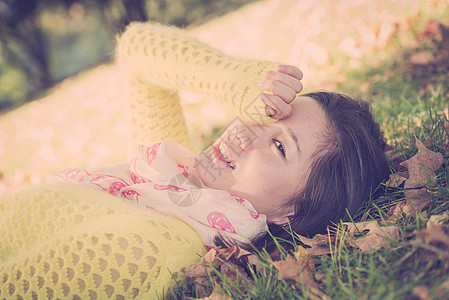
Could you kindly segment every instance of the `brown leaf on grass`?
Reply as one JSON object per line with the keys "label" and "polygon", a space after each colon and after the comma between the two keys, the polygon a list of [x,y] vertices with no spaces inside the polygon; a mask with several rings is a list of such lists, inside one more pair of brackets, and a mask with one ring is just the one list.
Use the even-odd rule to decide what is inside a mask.
{"label": "brown leaf on grass", "polygon": [[230,300],[232,299],[223,294],[222,290],[219,284],[215,281],[214,282],[214,288],[211,294],[207,297],[200,298],[197,300]]}
{"label": "brown leaf on grass", "polygon": [[251,253],[236,246],[233,246],[229,248],[223,248],[219,247],[211,249],[198,263],[183,271],[187,277],[193,278],[197,284],[198,295],[201,297],[206,297],[212,293],[209,286],[209,280],[210,278],[219,283],[221,282],[220,276],[217,275],[217,271],[222,275],[223,275],[233,282],[239,285],[243,285],[244,278],[251,280],[248,276],[245,269],[248,262],[248,257]]}
{"label": "brown leaf on grass", "polygon": [[278,280],[287,279],[292,280],[296,282],[300,287],[303,285],[314,288],[318,289],[318,285],[315,281],[313,274],[315,268],[314,261],[303,247],[298,246],[298,251],[294,253],[296,260],[291,257],[292,256],[287,256],[286,260],[278,261],[270,261],[270,263],[278,269]]}
{"label": "brown leaf on grass", "polygon": [[298,250],[295,252],[294,253],[295,260],[302,263],[303,264],[307,264],[309,268],[313,272],[315,272],[315,259],[312,258],[306,248],[302,247],[303,246],[298,246]]}
{"label": "brown leaf on grass", "polygon": [[309,238],[296,234],[299,238],[302,243],[310,247],[306,249],[309,254],[312,255],[326,255],[331,253],[329,242],[334,240],[334,237],[332,236],[320,234],[315,235],[313,238]]}
{"label": "brown leaf on grass", "polygon": [[436,225],[441,224],[444,226],[448,224],[449,222],[449,212],[446,211],[445,213],[437,215],[432,215],[429,219],[426,226],[428,229],[432,224]]}
{"label": "brown leaf on grass", "polygon": [[253,254],[252,254],[248,256],[247,257],[249,265],[250,263],[257,272],[259,272],[264,269],[264,265],[261,261],[259,257]]}
{"label": "brown leaf on grass", "polygon": [[437,153],[430,150],[425,147],[424,144],[415,137],[415,141],[418,153],[408,160],[401,163],[401,165],[407,167],[409,174],[409,178],[405,182],[404,187],[407,189],[412,188],[421,187],[431,180],[436,177],[436,172],[443,163],[443,157],[441,153]]}
{"label": "brown leaf on grass", "polygon": [[399,202],[391,207],[388,213],[388,217],[386,220],[387,223],[394,223],[398,220],[402,218],[404,214],[407,216],[413,215],[420,212],[428,207],[432,202],[432,196],[428,193],[426,188],[422,188],[419,189],[404,190],[405,200]]}
{"label": "brown leaf on grass", "polygon": [[316,280],[325,282],[326,280],[326,275],[322,273],[315,273],[314,275]]}
{"label": "brown leaf on grass", "polygon": [[330,300],[330,298],[320,290],[318,288],[310,287],[308,289],[304,291],[305,296],[309,299],[312,300]]}
{"label": "brown leaf on grass", "polygon": [[444,245],[446,248],[445,250],[449,250],[449,235],[447,235],[443,228],[443,224],[438,224],[430,223],[428,227],[429,228],[424,229],[419,232],[419,236],[424,238],[425,243],[428,244],[433,244],[436,246],[440,245]]}
{"label": "brown leaf on grass", "polygon": [[386,185],[394,187],[397,187],[401,185],[407,178],[400,176],[402,175],[396,174],[390,174],[388,181],[387,180]]}
{"label": "brown leaf on grass", "polygon": [[293,280],[300,285],[303,284],[307,286],[313,287],[317,288],[318,286],[313,277],[312,271],[308,263],[304,263],[294,260],[291,256],[287,256],[287,259],[282,261],[277,261],[271,262],[279,271],[278,275],[278,279],[281,280],[286,279]]}
{"label": "brown leaf on grass", "polygon": [[[419,259],[424,263],[435,260],[435,256],[437,255],[439,259],[443,260],[444,264],[443,266],[445,269],[449,268],[449,235],[446,233],[442,224],[435,225],[434,223],[430,222],[428,228],[421,230],[418,235],[414,240],[410,241],[410,245],[411,245],[415,248],[420,248],[424,250],[420,255]],[[449,288],[449,282],[448,285]]]}
{"label": "brown leaf on grass", "polygon": [[382,247],[389,247],[391,244],[391,240],[396,242],[399,238],[399,230],[396,226],[392,226],[380,227],[376,221],[367,221],[369,222],[354,223],[342,223],[347,226],[348,232],[349,244],[353,247],[359,248],[360,250],[364,252],[372,250],[376,250]]}
{"label": "brown leaf on grass", "polygon": [[422,210],[427,208],[432,202],[432,196],[428,193],[426,188],[420,188],[422,189],[418,189],[406,190],[404,191],[405,197],[406,199],[404,207],[404,211],[407,215],[418,212],[422,211]]}
{"label": "brown leaf on grass", "polygon": [[404,200],[401,201],[391,206],[387,214],[388,217],[384,221],[388,224],[394,224],[399,220],[403,218],[404,208],[405,204],[406,206],[406,201]]}
{"label": "brown leaf on grass", "polygon": [[[296,261],[301,263],[306,266],[303,270],[304,284],[307,285],[308,289],[303,290],[305,296],[312,300],[326,300],[331,299],[321,291],[318,287],[318,285],[315,280],[317,278],[314,275],[316,271],[315,266],[315,261],[310,255],[307,249],[303,248],[304,247],[299,246],[297,251],[294,254]],[[305,283],[308,282],[308,284]]]}

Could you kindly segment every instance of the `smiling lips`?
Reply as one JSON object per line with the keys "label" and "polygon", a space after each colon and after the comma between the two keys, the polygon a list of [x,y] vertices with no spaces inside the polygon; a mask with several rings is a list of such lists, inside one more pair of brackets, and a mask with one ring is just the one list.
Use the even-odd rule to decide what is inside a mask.
{"label": "smiling lips", "polygon": [[226,142],[221,142],[216,146],[214,148],[214,152],[215,156],[217,159],[218,160],[230,167],[231,169],[235,170],[236,166],[235,165],[232,161],[232,155],[229,149],[225,143]]}

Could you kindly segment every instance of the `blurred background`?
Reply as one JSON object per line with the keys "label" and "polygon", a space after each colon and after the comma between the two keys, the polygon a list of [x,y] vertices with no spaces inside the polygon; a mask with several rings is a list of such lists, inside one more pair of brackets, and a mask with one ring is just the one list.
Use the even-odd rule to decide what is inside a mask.
{"label": "blurred background", "polygon": [[[393,106],[396,92],[404,97],[404,86],[393,86],[399,72],[412,76],[422,66],[432,66],[433,74],[448,74],[449,64],[448,30],[449,0],[418,1],[414,0],[259,0],[100,0],[0,0],[0,196],[27,185],[42,183],[59,171],[69,167],[83,167],[117,162],[126,160],[126,139],[129,131],[125,114],[127,96],[119,73],[113,62],[115,39],[131,21],[153,21],[185,28],[190,34],[226,52],[237,56],[276,61],[296,65],[303,70],[305,91],[318,90],[336,90],[369,100],[382,92],[379,83],[389,83],[388,96],[373,104],[381,119],[385,118],[378,103],[389,103]],[[192,136],[200,148],[206,146],[234,116],[230,110],[219,103],[182,91],[182,99]],[[416,90],[425,92],[431,89],[433,83],[425,75]]]}
{"label": "blurred background", "polygon": [[224,14],[252,1],[249,0],[224,0],[220,1],[204,0],[103,0],[99,1],[87,0],[0,0],[0,83],[0,111],[5,111],[23,104],[67,77],[72,76],[80,71],[110,60],[114,49],[114,36],[122,30],[131,21],[146,21],[150,20],[182,27],[201,24],[207,20]]}

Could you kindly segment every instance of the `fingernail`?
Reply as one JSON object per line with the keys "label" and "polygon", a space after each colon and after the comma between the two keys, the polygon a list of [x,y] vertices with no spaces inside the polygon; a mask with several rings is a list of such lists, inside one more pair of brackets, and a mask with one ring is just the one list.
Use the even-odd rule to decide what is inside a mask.
{"label": "fingernail", "polygon": [[263,82],[259,82],[258,85],[259,87],[263,87],[264,83]]}
{"label": "fingernail", "polygon": [[265,110],[266,114],[271,117],[272,116],[274,116],[276,112],[275,111],[273,108],[267,105],[266,104]]}

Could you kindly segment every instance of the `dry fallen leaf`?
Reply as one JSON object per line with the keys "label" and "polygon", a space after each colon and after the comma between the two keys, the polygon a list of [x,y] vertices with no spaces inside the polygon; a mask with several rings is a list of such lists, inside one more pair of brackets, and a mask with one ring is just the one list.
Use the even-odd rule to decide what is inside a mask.
{"label": "dry fallen leaf", "polygon": [[[444,259],[444,263],[443,268],[447,269],[449,265],[449,236],[444,229],[445,223],[447,220],[448,214],[436,216],[433,220],[429,220],[427,224],[427,228],[420,231],[417,238],[416,238],[409,243],[414,247],[414,249],[420,248],[424,250],[419,256],[420,264],[423,264],[435,261],[435,255],[438,255],[439,259]],[[449,292],[449,279],[446,279],[438,288],[431,299],[447,299]],[[428,299],[430,291],[429,287],[425,286],[418,286],[413,289],[413,294],[420,299]],[[431,285],[434,292],[435,284]]]}
{"label": "dry fallen leaf", "polygon": [[291,257],[292,256],[287,256],[286,260],[278,261],[271,261],[271,264],[278,269],[278,280],[287,279],[294,280],[300,287],[303,285],[314,288],[318,289],[318,285],[315,281],[313,274],[315,270],[314,261],[303,247],[298,246],[298,251],[294,253],[296,260]]}
{"label": "dry fallen leaf", "polygon": [[432,196],[428,193],[426,188],[419,189],[404,190],[405,200],[399,202],[391,207],[388,213],[388,217],[386,220],[387,223],[395,223],[397,220],[402,218],[404,213],[407,216],[415,215],[428,207],[432,202]]}
{"label": "dry fallen leaf", "polygon": [[197,299],[200,300],[230,300],[232,299],[224,295],[220,286],[215,280],[214,282],[214,288],[210,296]]}
{"label": "dry fallen leaf", "polygon": [[436,225],[440,224],[444,225],[448,223],[449,223],[449,212],[446,211],[445,213],[437,215],[432,215],[428,221],[426,227],[429,228],[432,224]]}
{"label": "dry fallen leaf", "polygon": [[[419,248],[424,249],[419,258],[424,263],[435,260],[436,254],[440,260],[441,259],[444,264],[443,267],[447,269],[449,266],[449,236],[444,229],[443,224],[436,225],[430,222],[428,228],[421,230],[418,235],[414,240],[410,241],[410,245],[411,245],[415,248]],[[441,292],[447,292],[446,288],[447,286],[449,290],[449,282],[444,284]]]}
{"label": "dry fallen leaf", "polygon": [[313,237],[314,238],[309,238],[296,234],[299,238],[302,243],[310,247],[306,249],[309,254],[312,255],[326,255],[331,253],[330,245],[329,244],[329,240],[334,240],[334,237],[330,237],[329,235],[318,234]]}
{"label": "dry fallen leaf", "polygon": [[427,191],[427,189],[423,188],[420,189],[406,190],[404,192],[406,200],[405,202],[404,211],[407,215],[417,212],[419,212],[428,207],[432,202],[432,197]]}
{"label": "dry fallen leaf", "polygon": [[443,224],[438,224],[436,225],[432,223],[431,222],[428,228],[424,229],[419,232],[419,236],[424,238],[426,244],[434,244],[436,245],[440,243],[446,246],[446,251],[449,250],[449,235],[447,235],[443,228]]}
{"label": "dry fallen leaf", "polygon": [[294,253],[295,260],[303,264],[307,264],[311,271],[314,272],[315,272],[315,264],[314,266],[315,261],[310,255],[307,250],[303,247],[302,246],[298,246],[298,250],[295,252]]}
{"label": "dry fallen leaf", "polygon": [[431,180],[436,177],[436,172],[443,163],[443,157],[441,153],[437,153],[430,150],[425,147],[424,144],[415,137],[415,141],[418,153],[408,160],[401,163],[401,165],[407,167],[409,174],[409,178],[405,182],[404,188],[408,189],[411,188],[421,187]]}
{"label": "dry fallen leaf", "polygon": [[387,214],[388,217],[384,221],[388,224],[395,224],[398,220],[402,219],[404,211],[404,208],[406,204],[406,202],[407,201],[403,200],[399,202],[390,207],[390,208]]}
{"label": "dry fallen leaf", "polygon": [[259,257],[253,254],[247,256],[248,262],[257,272],[261,272],[264,268],[264,265],[261,261]]}
{"label": "dry fallen leaf", "polygon": [[330,300],[330,298],[320,290],[316,288],[312,287],[309,287],[308,289],[304,291],[305,296],[309,299],[312,300]]}
{"label": "dry fallen leaf", "polygon": [[303,284],[307,286],[318,287],[317,283],[313,280],[313,275],[310,268],[309,269],[308,264],[304,264],[295,260],[291,256],[287,256],[286,260],[270,262],[279,270],[278,277],[279,280],[286,279],[294,280],[297,284]]}
{"label": "dry fallen leaf", "polygon": [[[396,226],[392,226],[380,227],[376,221],[367,221],[369,222],[354,223],[342,223],[348,227],[348,241],[351,246],[359,248],[360,250],[364,252],[390,246],[391,240],[395,241],[399,239],[399,230]],[[363,236],[363,234],[367,234]]]}
{"label": "dry fallen leaf", "polygon": [[387,180],[386,185],[394,187],[398,187],[399,186],[405,181],[406,181],[406,178],[401,176],[402,175],[396,174],[390,174],[388,181]]}

